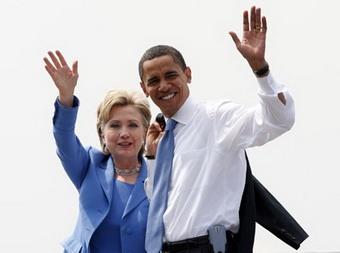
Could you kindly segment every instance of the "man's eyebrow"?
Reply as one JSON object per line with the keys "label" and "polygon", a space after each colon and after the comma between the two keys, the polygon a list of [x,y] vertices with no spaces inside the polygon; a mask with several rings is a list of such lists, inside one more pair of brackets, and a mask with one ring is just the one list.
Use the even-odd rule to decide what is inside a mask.
{"label": "man's eyebrow", "polygon": [[179,73],[175,70],[169,70],[171,71],[168,71],[164,74],[166,75],[170,75]]}

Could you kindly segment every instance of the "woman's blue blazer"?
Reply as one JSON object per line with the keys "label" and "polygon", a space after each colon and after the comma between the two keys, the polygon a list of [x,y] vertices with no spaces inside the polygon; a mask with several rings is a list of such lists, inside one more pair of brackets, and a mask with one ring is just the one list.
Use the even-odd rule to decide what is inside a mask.
{"label": "woman's blue blazer", "polygon": [[[71,237],[66,240],[63,244],[66,253],[89,253],[89,245],[91,237],[108,213],[111,205],[113,186],[113,171],[114,165],[111,156],[105,155],[100,151],[92,147],[84,148],[75,134],[75,125],[79,103],[78,99],[74,96],[74,102],[73,107],[64,107],[57,99],[55,103],[55,113],[53,119],[53,130],[57,148],[57,153],[67,174],[79,192],[79,215],[75,229]],[[147,218],[149,203],[144,190],[144,181],[147,175],[147,170],[145,161],[141,156],[142,168],[140,174],[136,182],[126,206],[122,219],[121,232],[121,237],[122,253],[145,253],[145,235]]]}

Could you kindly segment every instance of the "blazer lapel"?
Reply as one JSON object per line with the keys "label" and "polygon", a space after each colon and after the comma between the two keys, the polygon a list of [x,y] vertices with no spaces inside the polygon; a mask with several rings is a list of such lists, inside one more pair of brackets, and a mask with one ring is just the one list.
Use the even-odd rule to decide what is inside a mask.
{"label": "blazer lapel", "polygon": [[110,156],[105,165],[105,163],[102,164],[101,169],[98,170],[98,175],[100,183],[101,186],[109,203],[111,203],[112,197],[112,192],[113,186],[112,188],[113,178],[113,162],[111,157]]}
{"label": "blazer lapel", "polygon": [[141,170],[134,187],[131,193],[128,201],[122,218],[123,218],[129,213],[145,199],[147,198],[145,193],[144,186],[144,182],[146,178],[147,174],[147,168],[144,159],[142,159],[142,166]]}

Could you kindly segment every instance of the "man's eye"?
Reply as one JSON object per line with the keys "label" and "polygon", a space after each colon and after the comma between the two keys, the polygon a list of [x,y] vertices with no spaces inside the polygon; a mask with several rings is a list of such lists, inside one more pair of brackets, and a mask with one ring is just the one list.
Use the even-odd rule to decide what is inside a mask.
{"label": "man's eye", "polygon": [[158,81],[156,80],[152,80],[148,82],[148,86],[155,86],[156,85]]}

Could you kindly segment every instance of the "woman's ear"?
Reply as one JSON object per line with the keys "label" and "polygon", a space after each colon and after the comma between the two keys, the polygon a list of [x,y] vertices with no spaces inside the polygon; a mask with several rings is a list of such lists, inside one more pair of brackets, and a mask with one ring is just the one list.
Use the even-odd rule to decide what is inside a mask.
{"label": "woman's ear", "polygon": [[101,131],[101,139],[103,144],[105,144],[105,139],[103,131]]}

